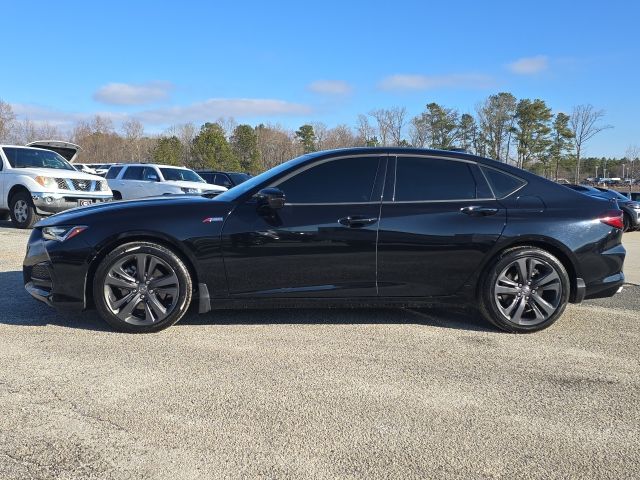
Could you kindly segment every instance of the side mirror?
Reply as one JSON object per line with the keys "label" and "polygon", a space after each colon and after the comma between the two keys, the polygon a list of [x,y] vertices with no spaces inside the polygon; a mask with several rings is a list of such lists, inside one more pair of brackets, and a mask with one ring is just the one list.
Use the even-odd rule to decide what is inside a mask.
{"label": "side mirror", "polygon": [[283,208],[285,201],[285,195],[283,191],[277,188],[266,188],[259,191],[254,197],[257,201],[259,208],[267,207],[272,210],[277,210]]}

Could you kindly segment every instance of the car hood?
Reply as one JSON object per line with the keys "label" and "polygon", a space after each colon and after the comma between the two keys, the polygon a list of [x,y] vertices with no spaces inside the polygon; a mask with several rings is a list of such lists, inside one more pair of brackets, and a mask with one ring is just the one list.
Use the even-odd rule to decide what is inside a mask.
{"label": "car hood", "polygon": [[152,215],[162,216],[168,204],[172,206],[182,205],[186,207],[199,203],[206,203],[209,214],[224,216],[233,208],[232,202],[225,202],[200,196],[180,195],[142,198],[134,200],[99,203],[84,207],[74,208],[46,218],[37,223],[35,227],[41,227],[57,225],[76,225],[89,224],[100,221],[100,217],[104,214],[116,211],[124,212],[140,210],[137,214],[143,218]]}
{"label": "car hood", "polygon": [[212,191],[218,191],[220,192],[228,190],[224,187],[200,182],[180,181],[165,181],[164,183],[177,186],[181,188],[189,188],[201,190]]}
{"label": "car hood", "polygon": [[12,172],[31,176],[44,176],[48,177],[72,179],[85,180],[91,180],[95,181],[104,180],[102,177],[75,170],[70,170],[46,168],[15,168]]}

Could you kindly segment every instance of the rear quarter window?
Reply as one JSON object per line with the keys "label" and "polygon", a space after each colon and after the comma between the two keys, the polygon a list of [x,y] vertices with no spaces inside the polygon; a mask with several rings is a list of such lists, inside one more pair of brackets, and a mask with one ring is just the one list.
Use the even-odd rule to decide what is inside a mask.
{"label": "rear quarter window", "polygon": [[502,171],[483,166],[481,168],[485,175],[497,199],[503,198],[513,193],[527,183],[524,180]]}

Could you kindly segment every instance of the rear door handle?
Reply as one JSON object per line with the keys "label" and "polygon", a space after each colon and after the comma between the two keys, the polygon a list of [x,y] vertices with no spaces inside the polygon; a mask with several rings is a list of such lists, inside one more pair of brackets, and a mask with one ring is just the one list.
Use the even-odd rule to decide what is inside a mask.
{"label": "rear door handle", "polygon": [[462,213],[472,216],[487,216],[494,215],[498,212],[498,208],[482,206],[467,206],[460,209]]}
{"label": "rear door handle", "polygon": [[339,219],[338,222],[342,225],[350,227],[361,227],[365,226],[370,225],[378,221],[378,218],[372,218],[361,216],[348,216]]}

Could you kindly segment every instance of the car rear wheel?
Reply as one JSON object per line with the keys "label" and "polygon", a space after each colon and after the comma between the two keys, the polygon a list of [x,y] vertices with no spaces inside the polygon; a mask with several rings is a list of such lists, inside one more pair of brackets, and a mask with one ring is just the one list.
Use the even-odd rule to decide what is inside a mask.
{"label": "car rear wheel", "polygon": [[12,196],[10,203],[10,214],[13,225],[18,228],[23,229],[32,228],[34,224],[38,222],[41,217],[36,212],[33,202],[29,193],[25,191],[20,191]]}
{"label": "car rear wheel", "polygon": [[190,304],[192,296],[192,282],[188,269],[180,258],[172,251],[158,244],[147,242],[134,242],[120,246],[104,258],[97,269],[93,284],[94,299],[99,313],[104,320],[117,330],[133,333],[147,333],[160,331],[174,324],[184,316]]}
{"label": "car rear wheel", "polygon": [[502,330],[517,333],[525,333],[538,331],[550,326],[562,315],[568,302],[570,290],[569,278],[565,268],[557,258],[544,250],[533,247],[520,247],[503,252],[486,273],[479,292],[480,308],[485,318]]}

